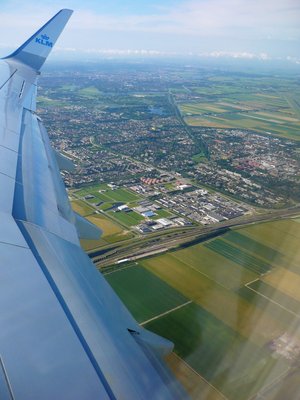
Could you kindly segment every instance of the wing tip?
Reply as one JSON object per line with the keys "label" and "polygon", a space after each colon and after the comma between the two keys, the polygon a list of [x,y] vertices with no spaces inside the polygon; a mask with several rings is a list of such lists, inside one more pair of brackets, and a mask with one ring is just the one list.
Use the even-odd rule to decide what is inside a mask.
{"label": "wing tip", "polygon": [[73,10],[65,8],[60,10],[16,50],[4,59],[9,60],[14,60],[22,63],[32,68],[37,71],[39,71],[44,63],[72,14]]}

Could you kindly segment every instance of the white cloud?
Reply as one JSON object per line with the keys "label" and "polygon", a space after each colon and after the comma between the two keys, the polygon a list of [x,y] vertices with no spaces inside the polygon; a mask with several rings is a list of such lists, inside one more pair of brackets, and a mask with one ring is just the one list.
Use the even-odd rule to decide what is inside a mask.
{"label": "white cloud", "polygon": [[300,3],[295,0],[203,0],[200,1],[184,1],[181,5],[165,10],[165,14],[149,15],[102,15],[82,10],[74,14],[71,23],[71,28],[75,29],[119,31],[134,31],[187,34],[204,36],[229,35],[235,35],[270,38],[278,37],[300,39]]}
{"label": "white cloud", "polygon": [[[86,47],[93,48],[103,47],[104,40],[108,47],[120,47],[123,52],[128,48],[146,48],[149,52],[152,47],[162,52],[189,52],[212,51],[220,44],[219,48],[223,51],[247,54],[269,53],[269,46],[277,47],[277,41],[294,42],[294,47],[299,46],[300,34],[300,4],[298,0],[184,0],[172,7],[162,7],[157,9],[157,14],[147,15],[135,15],[99,14],[91,9],[83,8],[75,12],[59,42],[62,47],[78,49]],[[32,3],[23,2],[21,7],[14,12],[10,10],[0,14],[0,36],[7,38],[7,46],[14,46],[30,35],[44,22],[57,10],[57,5],[41,7]],[[285,45],[281,44],[283,53]]]}
{"label": "white cloud", "polygon": [[198,54],[201,56],[218,58],[222,58],[226,57],[238,59],[255,59],[266,60],[270,60],[271,58],[268,54],[264,53],[259,53],[259,54],[247,52],[246,51],[242,52],[238,52],[220,51],[211,51],[213,52],[203,53]]}

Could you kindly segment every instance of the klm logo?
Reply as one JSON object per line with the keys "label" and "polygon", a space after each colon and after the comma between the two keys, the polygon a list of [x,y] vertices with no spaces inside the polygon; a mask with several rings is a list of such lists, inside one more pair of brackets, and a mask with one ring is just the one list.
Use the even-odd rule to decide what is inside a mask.
{"label": "klm logo", "polygon": [[53,43],[50,41],[49,40],[49,36],[45,35],[47,34],[42,34],[41,37],[36,37],[35,42],[45,46],[52,47],[53,47]]}

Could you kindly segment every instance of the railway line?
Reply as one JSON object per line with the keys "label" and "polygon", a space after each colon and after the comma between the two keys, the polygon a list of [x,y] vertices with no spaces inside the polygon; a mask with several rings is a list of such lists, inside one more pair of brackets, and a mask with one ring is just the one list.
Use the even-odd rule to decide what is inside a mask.
{"label": "railway line", "polygon": [[135,238],[132,242],[129,242],[124,245],[120,244],[119,246],[115,244],[110,248],[95,250],[89,254],[93,261],[99,269],[103,269],[108,266],[119,262],[125,259],[132,260],[143,257],[149,256],[155,252],[166,251],[181,247],[185,247],[196,244],[226,233],[229,229],[234,228],[244,227],[252,224],[296,217],[300,215],[300,207],[291,208],[291,209],[269,212],[271,213],[260,215],[254,215],[217,223],[212,226],[200,227],[200,226],[166,232],[162,232],[160,235],[156,234],[151,236],[146,236],[139,239]]}

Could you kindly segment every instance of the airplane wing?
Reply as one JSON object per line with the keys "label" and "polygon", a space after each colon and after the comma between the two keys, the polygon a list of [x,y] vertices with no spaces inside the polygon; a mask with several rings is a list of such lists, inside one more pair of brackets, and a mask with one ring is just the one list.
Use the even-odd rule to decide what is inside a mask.
{"label": "airplane wing", "polygon": [[79,237],[96,237],[99,233],[96,228],[73,212],[59,171],[59,165],[65,165],[51,148],[48,136],[41,120],[36,114],[36,93],[39,71],[72,13],[70,10],[61,10],[18,49],[0,62],[0,328],[0,399],[131,399],[182,399],[186,395],[165,366],[162,356],[172,350],[172,343],[140,327],[80,247]]}

